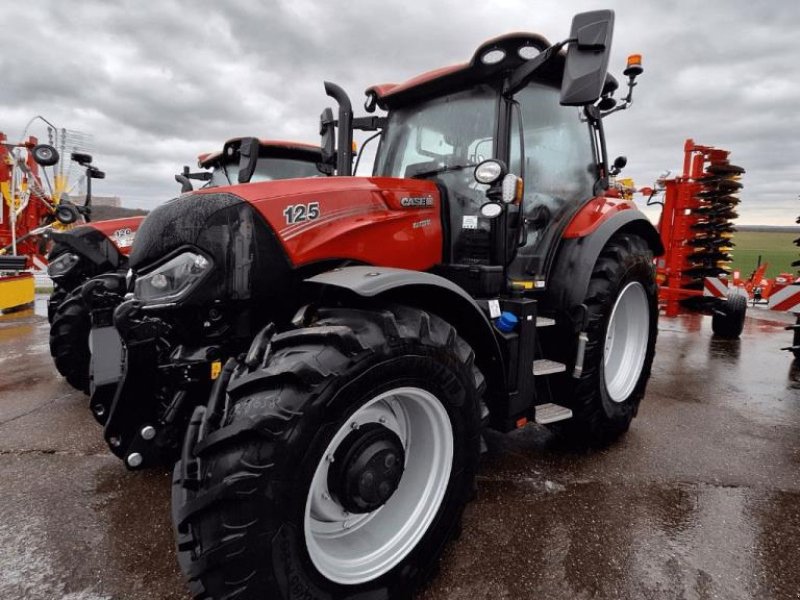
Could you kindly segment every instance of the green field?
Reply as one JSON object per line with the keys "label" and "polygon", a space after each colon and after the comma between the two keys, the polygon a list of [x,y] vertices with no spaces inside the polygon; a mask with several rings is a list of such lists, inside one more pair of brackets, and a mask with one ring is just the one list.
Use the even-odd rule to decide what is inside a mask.
{"label": "green field", "polygon": [[734,234],[733,240],[736,245],[732,251],[733,259],[732,269],[740,270],[743,277],[748,277],[756,267],[760,254],[763,262],[770,263],[765,276],[772,277],[781,272],[796,273],[797,268],[791,267],[791,263],[800,257],[800,249],[792,243],[798,237],[798,233],[769,232],[739,231]]}

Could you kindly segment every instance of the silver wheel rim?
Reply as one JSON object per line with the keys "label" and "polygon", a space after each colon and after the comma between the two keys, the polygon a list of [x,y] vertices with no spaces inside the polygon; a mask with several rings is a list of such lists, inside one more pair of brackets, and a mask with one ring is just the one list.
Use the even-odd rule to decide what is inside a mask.
{"label": "silver wheel rim", "polygon": [[[416,547],[440,508],[451,473],[453,453],[453,435],[449,416],[438,398],[426,390],[414,387],[399,387],[374,397],[355,412],[336,433],[324,453],[314,473],[306,503],[304,517],[304,535],[310,559],[323,576],[336,583],[354,585],[374,580],[392,569]],[[347,513],[331,496],[327,483],[330,460],[342,442],[353,429],[368,423],[380,423],[398,435],[406,452],[403,476],[395,492],[383,506],[369,513],[355,515]]]}
{"label": "silver wheel rim", "polygon": [[645,360],[649,336],[649,303],[645,289],[640,282],[630,282],[619,294],[609,319],[604,348],[604,371],[606,388],[609,396],[614,402],[620,403],[626,400],[633,391],[640,377]]}

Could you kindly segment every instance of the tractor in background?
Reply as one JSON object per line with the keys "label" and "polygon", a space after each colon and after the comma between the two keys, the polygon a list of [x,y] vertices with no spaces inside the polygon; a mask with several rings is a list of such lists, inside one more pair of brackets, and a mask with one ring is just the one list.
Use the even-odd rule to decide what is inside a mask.
{"label": "tractor in background", "polygon": [[[185,424],[181,458],[174,469],[173,510],[180,561],[196,597],[407,597],[435,565],[473,492],[483,426],[509,432],[536,420],[579,444],[607,444],[627,431],[645,393],[655,349],[658,305],[653,259],[664,251],[658,233],[631,201],[607,195],[610,173],[602,119],[630,105],[642,59],[632,56],[627,67],[628,94],[620,101],[613,97],[620,84],[606,73],[614,20],[611,10],[577,14],[569,38],[555,45],[536,34],[510,34],[483,43],[467,63],[427,73],[402,84],[367,89],[366,111],[387,110],[386,116],[354,117],[348,95],[330,82],[325,91],[338,102],[338,118],[327,108],[321,116],[322,156],[338,177],[276,181],[198,190],[156,208],[140,228],[130,262],[129,298],[114,310],[114,322],[125,344],[125,365],[104,430],[110,449],[133,470],[152,464]],[[381,131],[373,177],[351,177],[353,129]],[[194,407],[188,425],[181,417]]]}
{"label": "tractor in background", "polygon": [[[103,424],[122,365],[119,359],[121,342],[112,323],[113,310],[122,302],[126,288],[125,276],[128,270],[128,257],[137,231],[145,217],[135,217],[121,221],[94,222],[91,228],[80,228],[58,237],[61,244],[52,253],[68,246],[69,251],[64,255],[72,266],[61,275],[61,280],[71,277],[68,295],[59,301],[51,327],[50,348],[57,369],[72,386],[90,395],[90,406],[95,417]],[[188,166],[175,176],[183,194],[193,191],[192,180],[202,181],[204,189],[256,181],[269,181],[292,177],[309,177],[322,174],[320,147],[294,142],[258,139],[250,137],[229,139],[219,152],[201,154],[198,159],[199,172],[192,173]],[[114,349],[112,353],[97,354],[91,351],[94,346]],[[51,276],[55,279],[52,266],[60,264],[57,257],[51,265]],[[109,230],[105,236],[97,232],[104,227]]]}

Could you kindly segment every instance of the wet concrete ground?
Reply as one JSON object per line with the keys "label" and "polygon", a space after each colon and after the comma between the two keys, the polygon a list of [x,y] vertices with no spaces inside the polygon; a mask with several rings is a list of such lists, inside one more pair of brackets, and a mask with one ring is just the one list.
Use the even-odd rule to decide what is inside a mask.
{"label": "wet concrete ground", "polygon": [[[790,338],[772,313],[762,313],[759,319],[749,319],[740,342],[712,339],[708,320],[692,317],[661,321],[657,355],[647,397],[627,437],[605,451],[580,453],[559,449],[547,433],[532,426],[508,436],[490,435],[480,474],[478,498],[467,509],[462,537],[448,548],[436,579],[420,594],[424,600],[521,598],[552,599],[800,599],[800,370],[780,348]],[[0,598],[87,600],[188,598],[176,564],[169,518],[169,475],[165,470],[131,474],[105,450],[99,428],[89,414],[86,399],[54,374],[47,348],[47,320],[27,313],[0,317]]]}

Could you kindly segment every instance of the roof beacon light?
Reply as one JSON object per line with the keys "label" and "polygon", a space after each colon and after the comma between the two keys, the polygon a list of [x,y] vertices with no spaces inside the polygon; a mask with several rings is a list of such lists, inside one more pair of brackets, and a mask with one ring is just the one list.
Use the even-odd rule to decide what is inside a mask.
{"label": "roof beacon light", "polygon": [[627,61],[627,66],[624,72],[624,75],[629,77],[634,78],[638,76],[643,73],[642,60],[642,54],[633,54],[628,56]]}

